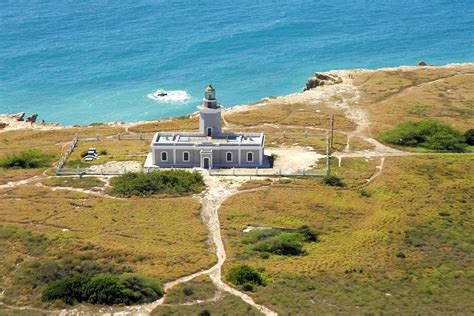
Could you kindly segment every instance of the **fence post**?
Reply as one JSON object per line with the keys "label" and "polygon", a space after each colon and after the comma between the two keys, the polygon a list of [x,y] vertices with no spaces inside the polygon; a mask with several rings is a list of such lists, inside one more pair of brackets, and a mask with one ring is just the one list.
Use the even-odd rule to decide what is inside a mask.
{"label": "fence post", "polygon": [[304,133],[304,137],[307,138],[308,137],[307,132],[306,130]]}
{"label": "fence post", "polygon": [[286,138],[286,131],[284,131],[283,134],[283,138]]}
{"label": "fence post", "polygon": [[99,136],[100,135],[96,134],[96,140],[99,141]]}
{"label": "fence post", "polygon": [[256,176],[258,176],[258,167],[256,167]]}
{"label": "fence post", "polygon": [[235,167],[232,168],[233,172],[233,176],[235,176]]}
{"label": "fence post", "polygon": [[141,132],[140,133],[140,140],[143,140],[143,136]]}
{"label": "fence post", "polygon": [[118,133],[118,140],[121,140],[121,135],[122,134]]}

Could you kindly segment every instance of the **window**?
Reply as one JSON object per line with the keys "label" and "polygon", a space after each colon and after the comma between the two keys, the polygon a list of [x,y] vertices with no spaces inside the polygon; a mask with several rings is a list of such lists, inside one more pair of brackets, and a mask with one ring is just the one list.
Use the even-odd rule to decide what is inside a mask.
{"label": "window", "polygon": [[232,152],[227,152],[226,155],[226,161],[228,162],[232,162]]}
{"label": "window", "polygon": [[189,152],[183,152],[183,161],[187,161],[186,162],[190,160],[189,157]]}
{"label": "window", "polygon": [[161,152],[161,160],[163,161],[167,161],[168,160],[167,156],[167,152]]}
{"label": "window", "polygon": [[183,155],[183,161],[190,161],[190,156],[189,152],[184,152]]}
{"label": "window", "polygon": [[249,162],[253,162],[253,154],[252,152],[248,152],[247,155],[247,161]]}

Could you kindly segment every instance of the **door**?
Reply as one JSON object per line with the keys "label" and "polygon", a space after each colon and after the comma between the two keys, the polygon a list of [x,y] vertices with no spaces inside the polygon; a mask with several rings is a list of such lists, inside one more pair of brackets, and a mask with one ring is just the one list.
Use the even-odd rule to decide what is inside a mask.
{"label": "door", "polygon": [[205,169],[209,169],[210,163],[210,159],[208,158],[204,158],[203,161],[203,168]]}
{"label": "door", "polygon": [[212,136],[212,128],[208,127],[210,128],[207,128],[207,136]]}

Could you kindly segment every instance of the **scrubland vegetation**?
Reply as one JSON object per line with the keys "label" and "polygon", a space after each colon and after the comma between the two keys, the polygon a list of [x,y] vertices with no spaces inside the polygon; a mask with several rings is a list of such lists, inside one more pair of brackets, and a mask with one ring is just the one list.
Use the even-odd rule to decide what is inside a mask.
{"label": "scrubland vegetation", "polygon": [[51,164],[53,157],[52,155],[44,153],[34,149],[30,149],[28,150],[24,150],[20,152],[9,154],[5,156],[0,158],[0,167],[10,169],[27,169],[47,167],[51,166]]}
{"label": "scrubland vegetation", "polygon": [[469,132],[465,135],[448,125],[435,120],[424,120],[416,122],[405,122],[401,123],[394,128],[382,134],[381,139],[386,142],[396,145],[412,147],[420,147],[436,151],[457,152],[465,152],[468,143]]}
{"label": "scrubland vegetation", "polygon": [[112,190],[113,193],[120,196],[143,196],[157,194],[182,195],[201,192],[204,188],[204,183],[202,175],[197,172],[190,172],[182,170],[167,170],[150,173],[129,173],[116,177],[111,180]]}
{"label": "scrubland vegetation", "polygon": [[[431,156],[387,158],[382,177],[363,187],[352,186],[341,188],[326,186],[317,180],[303,179],[272,183],[268,190],[244,192],[230,198],[221,208],[221,223],[228,257],[224,267],[225,272],[237,265],[248,265],[259,271],[271,280],[265,287],[253,287],[255,301],[283,314],[328,313],[462,313],[473,308],[470,301],[473,285],[471,274],[474,234],[471,226],[473,205],[470,192],[474,190],[474,158],[470,155]],[[255,226],[295,229],[305,224],[319,232],[318,243],[305,243],[305,256],[261,255],[249,248],[242,230],[250,223]]]}

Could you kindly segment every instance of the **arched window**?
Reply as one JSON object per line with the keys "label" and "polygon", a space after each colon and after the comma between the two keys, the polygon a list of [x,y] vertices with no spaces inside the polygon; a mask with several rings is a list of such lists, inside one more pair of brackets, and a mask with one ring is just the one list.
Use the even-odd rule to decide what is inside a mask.
{"label": "arched window", "polygon": [[248,152],[247,155],[247,161],[249,162],[253,162],[253,154],[252,152]]}
{"label": "arched window", "polygon": [[232,152],[227,152],[226,155],[226,161],[228,162],[232,162]]}
{"label": "arched window", "polygon": [[183,152],[183,161],[189,162],[188,161],[190,160],[189,153],[190,152]]}
{"label": "arched window", "polygon": [[163,161],[167,161],[168,160],[167,153],[168,152],[161,152],[161,160]]}

